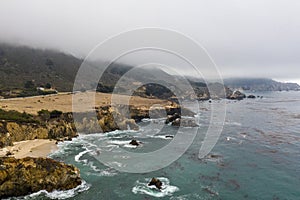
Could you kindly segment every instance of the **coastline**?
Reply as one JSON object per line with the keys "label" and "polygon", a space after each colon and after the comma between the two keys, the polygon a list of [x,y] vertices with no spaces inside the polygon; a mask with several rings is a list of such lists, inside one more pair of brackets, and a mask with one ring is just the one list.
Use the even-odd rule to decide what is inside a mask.
{"label": "coastline", "polygon": [[8,152],[12,153],[11,157],[14,157],[18,159],[28,157],[32,157],[36,158],[41,157],[45,158],[50,154],[57,150],[58,148],[55,140],[43,139],[36,139],[34,140],[27,140],[13,143],[13,146],[8,146],[0,149],[0,157],[6,156]]}

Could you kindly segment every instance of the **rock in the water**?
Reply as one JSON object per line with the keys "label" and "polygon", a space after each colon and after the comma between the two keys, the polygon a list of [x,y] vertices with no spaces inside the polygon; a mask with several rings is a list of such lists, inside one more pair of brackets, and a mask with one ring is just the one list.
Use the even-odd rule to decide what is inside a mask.
{"label": "rock in the water", "polygon": [[166,135],[165,138],[174,138],[174,136],[172,135]]}
{"label": "rock in the water", "polygon": [[165,123],[166,124],[170,123],[174,121],[179,118],[181,118],[181,116],[177,113],[173,114],[175,115],[168,115],[166,120]]}
{"label": "rock in the water", "polygon": [[45,190],[49,192],[56,190],[68,190],[76,187],[81,184],[81,180],[80,176],[79,171],[76,167],[69,165],[53,160],[49,158],[35,158],[27,157],[22,159],[18,159],[11,157],[2,157],[0,160],[0,198],[6,198],[14,196],[22,196],[37,192],[41,190]]}
{"label": "rock in the water", "polygon": [[247,98],[255,99],[257,97],[253,95],[248,95]]}
{"label": "rock in the water", "polygon": [[194,121],[196,120],[193,119],[177,118],[176,120],[172,122],[172,126],[176,126],[189,127],[196,127],[200,126]]}
{"label": "rock in the water", "polygon": [[233,94],[228,97],[228,99],[237,100],[241,100],[247,97],[246,96],[246,95],[239,91],[235,91]]}
{"label": "rock in the water", "polygon": [[150,186],[154,185],[157,189],[161,190],[162,188],[162,182],[158,179],[153,177],[148,185],[149,186]]}
{"label": "rock in the water", "polygon": [[130,144],[129,142],[130,145],[139,146],[140,143],[136,140],[131,140]]}

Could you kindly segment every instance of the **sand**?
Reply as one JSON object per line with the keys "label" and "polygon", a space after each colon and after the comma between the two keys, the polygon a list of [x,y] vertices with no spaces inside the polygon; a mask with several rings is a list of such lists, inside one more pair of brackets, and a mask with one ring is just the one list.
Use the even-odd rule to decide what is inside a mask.
{"label": "sand", "polygon": [[[94,109],[92,105],[88,101],[88,97],[95,94],[92,92],[81,92],[74,94],[70,93],[62,93],[43,96],[26,97],[22,98],[0,99],[0,108],[6,110],[15,110],[21,112],[26,112],[35,115],[42,109],[45,109],[50,111],[55,110],[59,110],[65,112],[72,112],[72,103],[73,95],[76,95],[77,103],[84,106],[82,112]],[[36,157],[45,157],[57,149],[55,141],[36,139],[37,140],[23,141],[14,143],[14,147],[7,147],[0,150],[0,156],[5,156],[8,151],[13,153],[14,157],[18,158],[22,158],[27,156]],[[117,104],[128,104],[132,105],[149,107],[153,105],[167,105],[168,101],[164,100],[144,98],[135,96],[132,97],[123,95],[114,95],[113,97],[117,102]],[[96,93],[95,98],[95,106],[100,106],[111,105],[112,94],[104,93]],[[126,103],[127,99],[130,101]]]}
{"label": "sand", "polygon": [[50,154],[58,149],[55,140],[41,139],[36,139],[34,140],[29,140],[18,142],[12,143],[15,145],[11,146],[10,146],[0,149],[0,156],[4,156],[8,153],[6,152],[11,152],[13,157],[17,158],[32,157],[46,157]]}
{"label": "sand", "polygon": [[[0,99],[0,108],[6,110],[15,110],[20,112],[24,111],[31,114],[36,115],[38,111],[42,109],[46,109],[50,111],[55,110],[59,110],[65,112],[72,112],[72,100],[73,94],[69,92],[70,93],[62,93],[51,95],[42,96],[26,97],[22,98]],[[163,105],[167,105],[167,101],[165,100],[144,98],[135,96],[130,97],[123,95],[114,95],[113,98],[120,102],[126,102],[127,97],[130,99],[129,103],[130,105],[145,106],[149,106],[155,104]],[[96,101],[95,102],[95,106],[101,106],[110,105],[111,103],[112,94],[104,93],[96,93],[95,97]],[[87,100],[87,96],[95,94],[91,92],[85,92],[83,93],[77,93],[75,94],[79,104],[89,106],[88,109],[93,110],[92,106]],[[83,112],[87,110],[82,110]]]}

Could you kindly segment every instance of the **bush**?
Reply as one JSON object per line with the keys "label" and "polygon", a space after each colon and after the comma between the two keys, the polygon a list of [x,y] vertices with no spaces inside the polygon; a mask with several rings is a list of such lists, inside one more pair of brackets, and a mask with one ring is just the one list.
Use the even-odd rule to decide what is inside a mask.
{"label": "bush", "polygon": [[52,87],[53,86],[49,83],[46,83],[45,88],[47,89],[51,89]]}
{"label": "bush", "polygon": [[50,118],[57,118],[61,116],[63,112],[62,111],[54,110],[50,112]]}
{"label": "bush", "polygon": [[43,110],[38,111],[38,116],[44,121],[46,121],[50,119],[50,112],[47,110],[41,109]]}
{"label": "bush", "polygon": [[0,109],[0,119],[2,120],[6,120],[18,122],[34,123],[38,123],[38,121],[31,115],[25,112],[21,113],[17,111],[11,110],[13,111],[6,111],[2,109]]}

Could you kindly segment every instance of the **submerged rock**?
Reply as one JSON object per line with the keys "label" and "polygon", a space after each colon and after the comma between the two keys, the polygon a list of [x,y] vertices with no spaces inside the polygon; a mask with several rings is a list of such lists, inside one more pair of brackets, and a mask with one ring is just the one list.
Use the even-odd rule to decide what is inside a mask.
{"label": "submerged rock", "polygon": [[27,157],[22,159],[18,159],[11,157],[2,157],[0,160],[0,198],[6,198],[14,196],[22,196],[37,192],[41,190],[45,190],[49,192],[56,190],[67,190],[72,189],[76,187],[82,183],[80,176],[79,171],[75,166],[69,165],[53,160],[49,158],[35,158]]}
{"label": "submerged rock", "polygon": [[150,186],[154,185],[157,189],[161,190],[162,188],[162,182],[158,179],[153,177],[149,183],[148,186]]}

